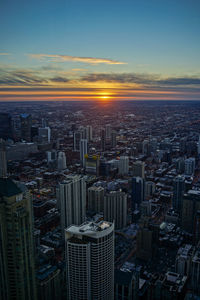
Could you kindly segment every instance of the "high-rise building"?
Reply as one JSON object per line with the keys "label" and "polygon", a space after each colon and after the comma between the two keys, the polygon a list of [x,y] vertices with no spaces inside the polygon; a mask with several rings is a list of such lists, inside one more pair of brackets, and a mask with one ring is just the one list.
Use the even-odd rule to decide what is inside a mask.
{"label": "high-rise building", "polygon": [[5,143],[3,139],[0,139],[0,178],[5,178],[7,175],[7,167],[6,152],[6,148]]}
{"label": "high-rise building", "polygon": [[80,151],[80,141],[83,137],[83,132],[81,131],[76,131],[75,133],[74,131],[73,140],[73,150],[76,151]]}
{"label": "high-rise building", "polygon": [[145,260],[151,259],[152,257],[152,241],[153,235],[152,231],[147,227],[149,226],[142,226],[144,227],[140,227],[137,233],[137,252],[136,254],[138,258]]}
{"label": "high-rise building", "polygon": [[200,157],[200,134],[199,137],[197,144],[197,152]]}
{"label": "high-rise building", "polygon": [[58,170],[62,170],[66,169],[66,157],[64,152],[59,152],[58,155]]}
{"label": "high-rise building", "polygon": [[194,233],[196,225],[195,223],[196,221],[198,211],[200,211],[200,191],[196,190],[189,190],[186,195],[184,193],[183,202],[181,213],[181,225],[182,229],[188,232],[193,233]]}
{"label": "high-rise building", "polygon": [[47,120],[44,118],[42,118],[42,126],[43,128],[48,127],[48,120]]}
{"label": "high-rise building", "polygon": [[181,247],[180,247],[177,253],[175,263],[175,269],[176,273],[183,275],[190,276],[191,270],[191,266],[192,258],[194,254],[195,249],[194,246],[190,245],[191,244],[187,244]]}
{"label": "high-rise building", "polygon": [[118,168],[120,176],[121,175],[127,175],[129,171],[129,160],[128,156],[121,156],[119,162],[119,168]]}
{"label": "high-rise building", "polygon": [[44,264],[46,265],[43,265],[38,269],[36,274],[37,284],[38,296],[38,300],[61,300],[61,293],[62,289],[61,285],[62,281],[62,277],[61,270],[57,268],[57,266],[49,264]]}
{"label": "high-rise building", "polygon": [[127,194],[123,192],[119,191],[110,191],[112,192],[106,194],[104,197],[104,219],[107,221],[114,222],[115,224],[115,228],[118,229],[124,228],[127,224]]}
{"label": "high-rise building", "polygon": [[195,224],[194,233],[195,241],[197,244],[199,240],[200,242],[200,211],[199,209],[196,213],[195,218]]}
{"label": "high-rise building", "polygon": [[39,129],[37,126],[32,126],[31,129],[31,140],[32,142],[38,139],[38,135]]}
{"label": "high-rise building", "polygon": [[86,174],[89,174],[98,176],[99,174],[99,156],[97,155],[85,155],[85,170]]}
{"label": "high-rise building", "polygon": [[145,172],[144,174],[145,167],[145,163],[141,161],[137,161],[133,163],[133,177],[138,177],[138,176],[144,179],[145,177]]}
{"label": "high-rise building", "polygon": [[48,151],[46,152],[47,156],[47,161],[49,164],[52,160],[53,161],[57,160],[57,151],[55,150],[51,150],[53,151]]}
{"label": "high-rise building", "polygon": [[103,212],[104,208],[104,188],[100,186],[93,186],[89,188],[88,189],[88,210],[96,212],[96,213]]}
{"label": "high-rise building", "polygon": [[21,127],[21,138],[26,141],[29,142],[31,141],[31,132],[32,122],[32,118],[30,114],[25,113],[20,115]]}
{"label": "high-rise building", "polygon": [[105,130],[106,132],[106,139],[110,139],[111,137],[111,125],[110,124],[106,124]]}
{"label": "high-rise building", "polygon": [[193,157],[191,157],[185,160],[185,174],[190,176],[194,174],[195,168],[195,158]]}
{"label": "high-rise building", "polygon": [[106,141],[106,136],[105,129],[101,129],[101,150],[104,151],[105,151]]}
{"label": "high-rise building", "polygon": [[200,240],[197,246],[197,248],[192,259],[191,270],[191,277],[192,289],[195,294],[200,295]]}
{"label": "high-rise building", "polygon": [[151,201],[142,201],[140,205],[140,207],[141,215],[144,216],[150,217],[152,214],[152,210],[151,212],[152,208],[152,204]]}
{"label": "high-rise building", "polygon": [[64,229],[73,224],[78,225],[82,224],[85,220],[86,212],[86,186],[84,177],[80,175],[67,175],[66,180],[59,184],[57,196],[58,198],[58,206],[60,207],[61,217],[61,225],[62,231],[64,234]]}
{"label": "high-rise building", "polygon": [[150,141],[150,145],[149,143],[150,150],[149,148],[150,152],[151,152],[155,153],[157,149],[157,138],[151,138]]}
{"label": "high-rise building", "polygon": [[81,139],[80,142],[80,160],[82,164],[83,167],[85,167],[85,157],[88,152],[88,143],[87,139]]}
{"label": "high-rise building", "polygon": [[34,261],[33,225],[32,207],[30,194],[24,185],[14,182],[8,178],[0,178],[0,299],[3,300],[13,299],[18,300],[33,300],[37,299],[35,282]]}
{"label": "high-rise building", "polygon": [[87,222],[79,226],[72,225],[65,230],[66,252],[66,268],[68,292],[68,299],[71,300],[79,299],[84,300],[91,300],[95,299],[102,300],[114,300],[114,224],[104,221],[102,221],[97,223]]}
{"label": "high-rise building", "polygon": [[151,152],[149,151],[150,149],[149,139],[145,139],[142,143],[142,153],[145,155],[147,155]]}
{"label": "high-rise building", "polygon": [[177,159],[176,164],[176,168],[177,172],[182,174],[183,172],[184,174],[185,166],[185,161],[183,157],[181,157]]}
{"label": "high-rise building", "polygon": [[9,139],[13,139],[13,124],[11,116],[7,113],[0,113],[0,138],[4,139],[5,140]]}
{"label": "high-rise building", "polygon": [[180,213],[181,212],[183,197],[185,186],[185,178],[183,176],[179,175],[174,179],[173,184],[173,209]]}
{"label": "high-rise building", "polygon": [[136,256],[141,259],[146,260],[150,259],[155,255],[158,243],[159,237],[159,225],[154,225],[149,223],[149,219],[148,217],[144,217],[140,220],[139,229],[137,233],[137,249]]}
{"label": "high-rise building", "polygon": [[[185,299],[187,291],[187,284],[188,278],[187,276],[183,276],[179,274],[169,271],[167,273],[158,275],[150,284],[151,295],[150,299],[153,300],[158,300],[162,299],[171,300],[171,299],[176,300]],[[146,300],[149,297],[145,297]],[[189,299],[191,299],[190,296]]]}
{"label": "high-rise building", "polygon": [[145,198],[149,198],[150,197],[154,194],[155,190],[155,183],[152,181],[146,181],[145,184]]}
{"label": "high-rise building", "polygon": [[111,164],[107,161],[105,160],[107,159],[102,158],[100,159],[99,168],[99,175],[102,176],[109,176],[109,175],[111,168]]}
{"label": "high-rise building", "polygon": [[117,139],[116,141],[117,135],[115,131],[112,131],[111,134],[111,147],[114,148],[115,148],[117,144]]}
{"label": "high-rise building", "polygon": [[89,125],[87,127],[87,137],[88,141],[92,141],[93,139],[93,132],[92,127],[93,126]]}
{"label": "high-rise building", "polygon": [[137,208],[139,208],[142,201],[144,201],[144,179],[140,177],[133,177],[132,180],[132,211],[133,211]]}
{"label": "high-rise building", "polygon": [[39,142],[44,143],[50,143],[51,135],[51,131],[50,127],[46,127],[42,128],[39,128],[38,131],[38,138]]}
{"label": "high-rise building", "polygon": [[[115,269],[115,300],[135,300],[139,299],[139,292],[140,272],[141,266],[136,266],[138,267],[133,266],[133,264],[129,263],[126,262],[120,269]],[[128,266],[131,265],[130,267]]]}

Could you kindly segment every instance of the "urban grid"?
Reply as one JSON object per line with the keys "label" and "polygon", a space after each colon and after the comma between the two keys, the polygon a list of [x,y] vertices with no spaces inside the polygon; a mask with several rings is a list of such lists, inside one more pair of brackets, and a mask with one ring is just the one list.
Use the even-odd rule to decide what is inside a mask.
{"label": "urban grid", "polygon": [[0,0],[0,300],[200,300],[200,0]]}
{"label": "urban grid", "polygon": [[71,102],[8,103],[0,103],[0,275],[0,299],[39,300],[67,299],[71,300],[104,299],[136,299],[140,300],[175,299],[199,299],[200,295],[200,106],[198,102],[132,101],[111,103]]}

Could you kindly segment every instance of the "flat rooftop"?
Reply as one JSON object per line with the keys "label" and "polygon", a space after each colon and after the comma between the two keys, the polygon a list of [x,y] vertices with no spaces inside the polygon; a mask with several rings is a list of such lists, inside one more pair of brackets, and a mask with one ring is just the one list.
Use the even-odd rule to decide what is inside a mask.
{"label": "flat rooftop", "polygon": [[80,225],[72,225],[67,228],[65,232],[66,232],[66,236],[68,236],[68,238],[74,235],[77,236],[83,235],[92,237],[97,238],[105,235],[109,233],[107,232],[110,231],[111,232],[114,228],[114,224],[110,222],[105,221],[101,220],[103,221],[95,222],[91,222],[93,221],[88,222],[88,221]]}

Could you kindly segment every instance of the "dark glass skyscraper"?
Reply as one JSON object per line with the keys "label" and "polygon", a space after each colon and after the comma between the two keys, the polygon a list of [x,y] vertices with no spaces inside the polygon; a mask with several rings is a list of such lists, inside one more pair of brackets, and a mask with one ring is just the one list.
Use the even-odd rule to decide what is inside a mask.
{"label": "dark glass skyscraper", "polygon": [[140,177],[133,177],[132,180],[132,212],[136,207],[138,208],[143,200],[144,200],[144,179]]}
{"label": "dark glass skyscraper", "polygon": [[30,114],[28,114],[25,113],[20,115],[21,127],[21,138],[26,141],[29,142],[31,141],[31,134],[32,118]]}
{"label": "dark glass skyscraper", "polygon": [[12,119],[10,115],[11,114],[5,113],[0,113],[0,138],[4,139],[5,140],[9,139],[13,139],[13,126]]}
{"label": "dark glass skyscraper", "polygon": [[184,177],[179,175],[174,179],[173,184],[174,189],[173,192],[173,209],[180,213],[182,206],[183,197],[185,186],[185,181]]}

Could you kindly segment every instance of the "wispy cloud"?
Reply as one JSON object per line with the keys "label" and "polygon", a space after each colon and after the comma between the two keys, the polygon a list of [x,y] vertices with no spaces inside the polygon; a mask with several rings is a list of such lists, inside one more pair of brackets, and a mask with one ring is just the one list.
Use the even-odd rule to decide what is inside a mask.
{"label": "wispy cloud", "polygon": [[149,84],[154,82],[159,77],[156,75],[143,74],[133,73],[92,73],[82,76],[81,80],[84,81],[92,82],[103,81],[109,82],[126,83]]}
{"label": "wispy cloud", "polygon": [[158,74],[140,73],[135,72],[129,73],[84,73],[80,71],[83,69],[78,69],[66,71],[61,66],[61,69],[53,64],[37,68],[23,69],[10,66],[5,67],[4,65],[0,66],[0,99],[60,99],[98,99],[102,93],[107,93],[114,99],[182,99],[200,99],[200,76],[190,76],[164,77]]}
{"label": "wispy cloud", "polygon": [[129,73],[91,73],[81,77],[82,82],[83,81],[90,82],[114,82],[124,84],[138,84],[146,86],[158,86],[162,87],[163,86],[167,87],[186,86],[200,86],[200,77],[192,77],[187,76],[177,77],[162,78],[158,75],[149,74]]}
{"label": "wispy cloud", "polygon": [[0,70],[0,85],[9,85],[13,86],[17,85],[26,86],[32,86],[37,85],[37,86],[42,84],[47,83],[47,80],[43,78],[42,78],[33,72],[28,70],[20,70],[10,71]]}
{"label": "wispy cloud", "polygon": [[70,80],[66,78],[62,77],[55,77],[50,79],[52,82],[63,83],[69,82]]}
{"label": "wispy cloud", "polygon": [[0,52],[0,56],[4,56],[11,55],[10,53],[2,52]]}
{"label": "wispy cloud", "polygon": [[103,64],[118,65],[125,64],[127,63],[111,59],[104,58],[86,57],[82,57],[66,55],[50,54],[28,54],[29,57],[36,59],[45,60],[43,59],[48,59],[52,61],[68,61],[85,63],[94,64]]}

